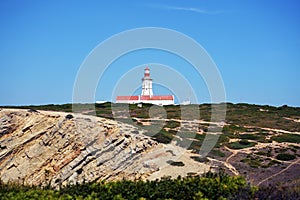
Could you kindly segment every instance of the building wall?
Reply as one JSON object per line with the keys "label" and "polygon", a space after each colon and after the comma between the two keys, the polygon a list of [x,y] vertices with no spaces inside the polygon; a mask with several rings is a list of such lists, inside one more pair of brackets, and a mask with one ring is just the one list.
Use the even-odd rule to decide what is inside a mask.
{"label": "building wall", "polygon": [[142,93],[141,95],[147,96],[151,96],[153,95],[152,86],[152,79],[151,79],[147,77],[145,78],[143,78],[142,87]]}
{"label": "building wall", "polygon": [[139,101],[127,100],[116,100],[116,103],[123,103],[130,104],[134,104],[141,103]]}
{"label": "building wall", "polygon": [[129,100],[117,100],[116,103],[123,103],[130,104],[145,103],[153,104],[158,105],[169,105],[174,104],[174,100],[143,100],[139,101]]}
{"label": "building wall", "polygon": [[140,102],[145,103],[146,103],[158,105],[167,105],[174,104],[174,101],[172,100],[144,100]]}

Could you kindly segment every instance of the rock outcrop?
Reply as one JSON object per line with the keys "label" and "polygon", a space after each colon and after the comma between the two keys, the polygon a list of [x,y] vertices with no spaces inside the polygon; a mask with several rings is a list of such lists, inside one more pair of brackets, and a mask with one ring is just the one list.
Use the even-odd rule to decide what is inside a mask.
{"label": "rock outcrop", "polygon": [[[79,114],[56,112],[15,109],[0,109],[0,174],[1,180],[5,182],[14,181],[28,184],[39,185],[51,184],[53,186],[63,185],[69,183],[79,183],[84,181],[113,180],[125,178],[130,179],[140,179],[151,178],[151,173],[153,178],[158,178],[165,175],[172,175],[175,169],[168,170],[167,167],[172,167],[167,164],[168,159],[177,160],[176,155],[181,155],[183,151],[174,145],[166,145],[160,144],[143,134],[143,130],[140,130],[130,125],[107,119]],[[190,166],[194,167],[193,173],[207,171],[209,166],[191,161],[185,157],[186,162],[193,162],[181,170],[181,174],[176,173],[176,175],[183,175],[187,173]],[[172,174],[166,174],[169,170]],[[165,168],[162,172],[161,168]]]}
{"label": "rock outcrop", "polygon": [[[43,184],[51,182],[52,186],[69,182],[93,181],[99,179],[111,180],[124,177],[137,178],[158,169],[154,166],[148,166],[146,170],[144,163],[137,162],[145,152],[150,150],[158,144],[131,126],[124,124],[118,126],[117,122],[111,120],[77,114],[72,114],[49,112],[43,111],[2,109],[0,112],[0,167],[1,179],[6,182],[9,181],[21,181],[30,184]],[[144,174],[139,173],[143,167]]]}

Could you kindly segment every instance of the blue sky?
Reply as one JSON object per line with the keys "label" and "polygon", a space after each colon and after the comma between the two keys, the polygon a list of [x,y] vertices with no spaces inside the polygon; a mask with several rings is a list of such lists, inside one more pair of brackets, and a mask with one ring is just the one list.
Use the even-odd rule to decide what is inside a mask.
{"label": "blue sky", "polygon": [[[80,66],[86,57],[98,44],[115,34],[131,29],[145,27],[161,27],[176,30],[192,38],[205,48],[218,67],[224,83],[227,101],[236,103],[241,102],[279,106],[284,104],[300,107],[300,95],[299,91],[300,81],[300,2],[296,0],[193,0],[159,0],[148,1],[144,0],[120,1],[74,1],[2,0],[0,4],[0,105],[18,105],[60,103],[72,102],[73,86]],[[182,73],[196,90],[198,103],[209,102],[209,95],[201,77],[196,77],[188,64],[172,55],[163,52],[147,50],[126,55],[114,62],[103,78],[99,83],[95,100],[111,100],[112,96],[111,86],[115,86],[118,80],[123,74],[137,66],[147,63],[163,63],[178,70],[178,65],[183,66]],[[154,93],[167,93],[171,88],[154,87]],[[141,69],[136,81],[140,82],[143,73]],[[194,86],[193,79],[199,79],[200,85]],[[152,71],[154,77],[159,75],[154,67]]]}

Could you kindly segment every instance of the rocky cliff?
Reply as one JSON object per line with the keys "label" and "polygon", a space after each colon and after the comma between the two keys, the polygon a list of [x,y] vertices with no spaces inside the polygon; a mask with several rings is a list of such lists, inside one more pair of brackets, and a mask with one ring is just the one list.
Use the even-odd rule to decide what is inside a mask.
{"label": "rocky cliff", "polygon": [[[180,175],[185,175],[190,172],[195,173],[200,173],[209,170],[209,166],[193,161],[184,150],[171,144],[169,145],[160,144],[143,134],[143,130],[140,130],[130,125],[107,119],[79,114],[71,114],[59,112],[42,111],[15,109],[0,109],[0,174],[2,181],[6,182],[11,181],[15,181],[30,184],[50,184],[55,186],[84,181],[113,180],[125,178],[132,179],[158,178],[167,175],[175,176]],[[171,166],[167,164],[170,160],[177,160],[179,159],[184,160],[186,165],[179,169],[175,166]]]}

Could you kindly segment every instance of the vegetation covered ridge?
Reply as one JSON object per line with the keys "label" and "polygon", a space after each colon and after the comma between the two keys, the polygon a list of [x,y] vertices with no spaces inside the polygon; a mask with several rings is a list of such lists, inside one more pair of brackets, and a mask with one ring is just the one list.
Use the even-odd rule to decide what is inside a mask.
{"label": "vegetation covered ridge", "polygon": [[63,186],[59,188],[53,188],[50,186],[43,187],[39,186],[32,186],[14,183],[4,183],[0,180],[0,199],[85,199],[99,199],[103,200],[108,199],[141,199],[181,199],[185,200],[194,199],[201,199],[205,200],[210,199],[252,199],[256,198],[261,199],[278,199],[296,199],[300,197],[300,188],[291,188],[287,189],[280,187],[258,187],[250,185],[242,176],[229,176],[222,171],[218,173],[209,172],[199,176],[189,176],[184,178],[180,177],[173,179],[169,177],[164,177],[159,180],[148,181],[137,180],[133,181],[124,179],[119,181],[107,182],[103,181],[99,182],[86,182],[79,184]]}
{"label": "vegetation covered ridge", "polygon": [[[258,105],[243,103],[239,103],[235,104],[231,103],[221,103],[219,104],[200,104],[196,106],[199,106],[200,114],[199,119],[207,121],[211,121],[211,109],[213,105],[217,113],[219,105],[223,110],[223,105],[226,104],[226,122],[241,126],[251,126],[280,129],[291,131],[296,131],[300,132],[300,128],[299,124],[300,120],[300,107],[292,107],[285,105],[277,107],[266,105]],[[149,108],[158,107],[150,104],[145,104],[141,107],[135,104],[128,105],[126,104],[117,104],[109,102],[99,104],[58,104],[38,105],[16,106],[0,106],[0,108],[19,108],[39,110],[59,111],[66,112],[73,112],[72,106],[76,107],[76,112],[82,112],[86,114],[96,115],[100,117],[109,118],[118,118],[124,112],[130,112],[130,116],[133,118],[141,118],[145,119],[149,118]],[[191,107],[194,109],[196,105],[169,105],[164,107],[167,113],[166,118],[169,119],[181,119],[181,108],[186,108]],[[119,115],[113,116],[112,107]]]}

